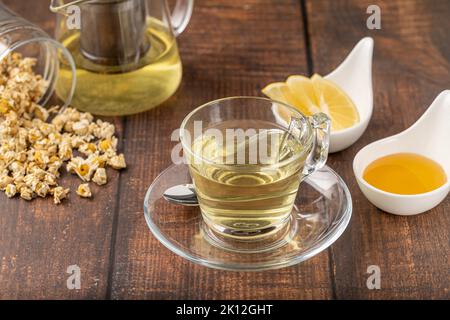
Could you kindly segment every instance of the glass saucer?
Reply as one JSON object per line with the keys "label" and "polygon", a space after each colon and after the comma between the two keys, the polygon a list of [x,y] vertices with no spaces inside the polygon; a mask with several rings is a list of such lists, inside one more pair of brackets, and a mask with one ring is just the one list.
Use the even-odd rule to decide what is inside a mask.
{"label": "glass saucer", "polygon": [[144,212],[146,221],[153,235],[166,247],[178,255],[198,264],[219,269],[238,271],[256,271],[280,268],[294,265],[312,257],[325,249],[337,240],[346,228],[350,220],[352,211],[352,203],[350,193],[345,183],[333,170],[326,166],[317,171],[302,182],[290,218],[289,229],[278,244],[262,251],[236,251],[230,250],[210,237],[202,218],[199,207],[177,205],[167,202],[163,197],[164,191],[176,185],[192,183],[187,164],[171,165],[157,177],[147,191],[144,202]]}

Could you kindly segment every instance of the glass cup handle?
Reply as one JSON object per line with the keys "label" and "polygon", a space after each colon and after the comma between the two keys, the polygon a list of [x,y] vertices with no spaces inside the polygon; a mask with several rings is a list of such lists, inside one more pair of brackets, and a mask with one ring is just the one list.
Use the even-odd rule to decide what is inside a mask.
{"label": "glass cup handle", "polygon": [[314,137],[313,146],[310,154],[309,155],[304,168],[303,173],[306,177],[315,171],[323,167],[327,161],[329,148],[330,130],[331,125],[331,121],[327,115],[323,113],[317,113],[308,118],[314,131]]}
{"label": "glass cup handle", "polygon": [[192,15],[194,0],[177,0],[176,4],[171,16],[171,23],[174,31],[175,37],[181,34],[187,26],[189,22]]}

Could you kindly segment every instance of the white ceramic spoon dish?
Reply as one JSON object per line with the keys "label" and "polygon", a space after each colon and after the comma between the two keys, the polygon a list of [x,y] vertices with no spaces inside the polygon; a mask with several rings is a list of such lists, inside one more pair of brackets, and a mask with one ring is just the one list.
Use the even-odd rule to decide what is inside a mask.
{"label": "white ceramic spoon dish", "polygon": [[[332,153],[340,151],[347,148],[357,141],[362,135],[366,129],[371,118],[373,109],[372,71],[372,61],[374,42],[372,38],[367,37],[360,40],[339,67],[325,77],[335,83],[349,95],[358,110],[360,117],[360,122],[352,127],[342,130],[331,132],[329,152]],[[277,105],[274,105],[274,113],[280,122],[286,122],[282,116],[280,116],[277,110]]]}
{"label": "white ceramic spoon dish", "polygon": [[[353,169],[359,186],[361,190],[371,203],[384,211],[399,215],[412,215],[421,213],[429,210],[436,206],[445,199],[450,190],[450,89],[441,93],[418,121],[406,130],[398,134],[372,143],[361,149],[355,157],[353,163]],[[447,177],[447,182],[439,188],[429,192],[415,195],[402,195],[385,192],[370,185],[363,178],[364,169],[371,163],[378,158],[395,153],[413,153],[425,156],[437,162],[445,170]]]}
{"label": "white ceramic spoon dish", "polygon": [[371,118],[373,109],[372,67],[372,62],[374,43],[372,37],[367,37],[360,40],[344,61],[332,72],[324,77],[335,83],[347,93],[353,101],[360,115],[360,122],[354,126],[340,131],[331,132],[330,141],[330,153],[338,152],[347,148],[356,142],[362,135],[365,131]]}

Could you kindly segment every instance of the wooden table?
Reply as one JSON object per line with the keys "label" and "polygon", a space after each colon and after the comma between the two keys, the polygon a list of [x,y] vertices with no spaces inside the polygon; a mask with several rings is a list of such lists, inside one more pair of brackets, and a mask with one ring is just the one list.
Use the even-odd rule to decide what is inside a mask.
{"label": "wooden table", "polygon": [[[414,123],[442,90],[450,88],[450,2],[446,0],[372,1],[360,0],[197,0],[192,20],[187,30],[178,39],[184,65],[184,78],[178,92],[160,107],[139,115],[112,119],[117,126],[129,168],[120,175],[110,172],[110,181],[105,188],[94,188],[95,199],[85,201],[73,194],[64,205],[54,206],[49,199],[30,202],[0,196],[0,298],[136,299],[395,299],[450,298],[449,256],[450,198],[426,214],[404,217],[383,213],[370,204],[359,190],[352,172],[352,160],[357,151],[372,141],[397,133]],[[170,152],[173,145],[170,135],[187,113],[200,104],[217,98],[236,95],[261,95],[261,88],[271,82],[284,80],[290,74],[327,73],[337,66],[358,40],[366,35],[375,38],[374,71],[375,108],[371,123],[363,137],[349,149],[330,156],[329,165],[342,175],[352,192],[354,209],[350,225],[341,238],[326,251],[299,265],[279,270],[254,273],[224,272],[195,265],[168,251],[150,233],[143,217],[143,199],[146,189],[159,172],[171,164]],[[7,0],[7,5],[52,33],[55,19],[47,8],[49,1]],[[367,30],[367,8],[371,3],[381,7],[382,30]],[[78,264],[81,271],[81,290],[67,290],[67,267]],[[369,290],[366,285],[369,265],[378,265],[381,270],[381,290]],[[77,179],[67,178],[66,182],[75,188]]]}

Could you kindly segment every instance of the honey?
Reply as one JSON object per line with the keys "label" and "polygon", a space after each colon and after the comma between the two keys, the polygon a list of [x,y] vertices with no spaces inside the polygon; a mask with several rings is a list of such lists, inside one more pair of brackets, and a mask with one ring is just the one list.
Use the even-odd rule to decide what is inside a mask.
{"label": "honey", "polygon": [[397,194],[408,195],[424,193],[437,189],[447,182],[447,177],[443,168],[436,162],[426,157],[412,153],[398,153],[379,158],[368,165],[363,174],[364,180],[374,187],[384,191]]}

